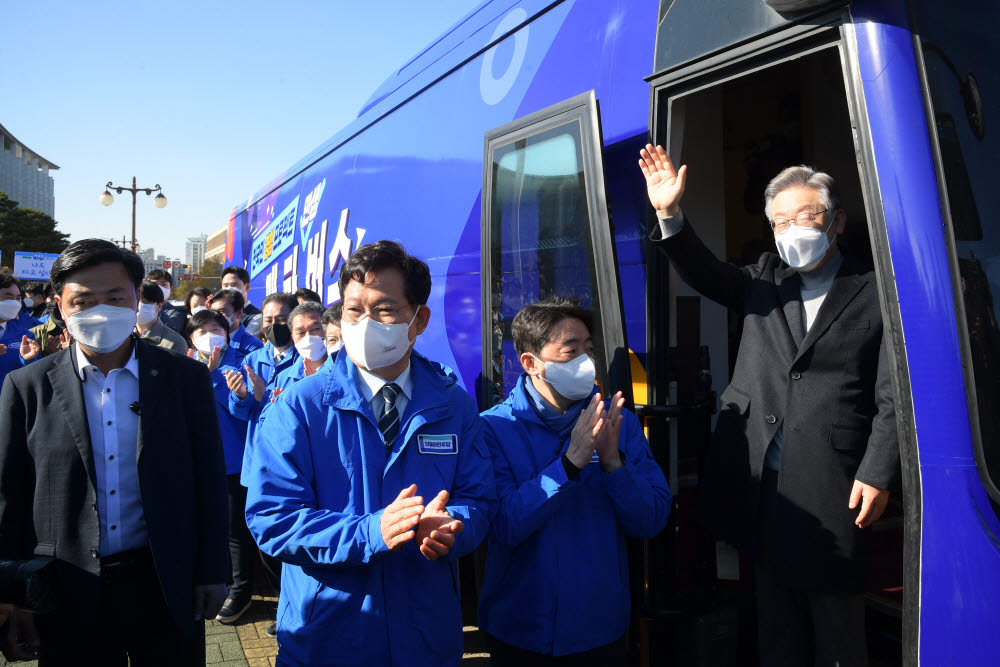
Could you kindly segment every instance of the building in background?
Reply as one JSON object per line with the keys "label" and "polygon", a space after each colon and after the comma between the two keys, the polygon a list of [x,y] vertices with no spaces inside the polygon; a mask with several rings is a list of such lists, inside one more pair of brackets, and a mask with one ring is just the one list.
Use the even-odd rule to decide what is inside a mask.
{"label": "building in background", "polygon": [[225,264],[225,252],[228,226],[224,225],[207,236],[207,243],[204,258],[204,262],[214,259],[224,266]]}
{"label": "building in background", "polygon": [[206,253],[208,237],[204,233],[203,235],[188,238],[185,245],[185,264],[190,265],[194,273],[199,272],[204,262]]}
{"label": "building in background", "polygon": [[10,132],[0,125],[0,192],[4,192],[9,198],[18,202],[20,207],[40,210],[55,218],[54,201],[54,180],[49,172],[60,167],[43,158],[15,138]]}

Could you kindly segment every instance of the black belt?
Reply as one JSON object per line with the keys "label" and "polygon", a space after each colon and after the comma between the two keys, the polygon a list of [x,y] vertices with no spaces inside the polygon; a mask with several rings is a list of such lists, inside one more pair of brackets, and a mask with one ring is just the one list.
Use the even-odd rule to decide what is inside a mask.
{"label": "black belt", "polygon": [[140,548],[119,552],[109,556],[101,557],[100,562],[102,572],[108,570],[123,569],[147,563],[152,560],[152,554],[149,545]]}

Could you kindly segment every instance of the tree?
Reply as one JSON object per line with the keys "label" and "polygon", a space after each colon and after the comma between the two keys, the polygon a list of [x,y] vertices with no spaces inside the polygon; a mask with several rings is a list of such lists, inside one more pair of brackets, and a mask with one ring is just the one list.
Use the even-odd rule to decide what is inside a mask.
{"label": "tree", "polygon": [[15,251],[59,253],[69,245],[69,236],[56,229],[57,222],[46,213],[34,209],[18,207],[18,202],[10,199],[5,193],[0,192],[0,264],[13,267]]}
{"label": "tree", "polygon": [[200,279],[196,281],[188,280],[180,281],[176,287],[173,298],[177,300],[184,300],[189,292],[196,287],[206,287],[214,292],[220,288],[221,281],[220,277],[222,268],[222,263],[218,260],[213,258],[205,261],[202,266],[199,275]]}

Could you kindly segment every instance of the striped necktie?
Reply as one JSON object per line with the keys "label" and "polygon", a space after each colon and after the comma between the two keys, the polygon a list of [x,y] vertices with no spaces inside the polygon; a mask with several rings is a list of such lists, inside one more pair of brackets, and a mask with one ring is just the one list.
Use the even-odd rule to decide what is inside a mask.
{"label": "striped necktie", "polygon": [[395,402],[400,390],[399,386],[393,383],[387,383],[380,389],[379,393],[384,401],[384,408],[378,420],[378,427],[383,437],[387,452],[391,451],[393,441],[398,432],[400,419],[399,413],[395,405]]}

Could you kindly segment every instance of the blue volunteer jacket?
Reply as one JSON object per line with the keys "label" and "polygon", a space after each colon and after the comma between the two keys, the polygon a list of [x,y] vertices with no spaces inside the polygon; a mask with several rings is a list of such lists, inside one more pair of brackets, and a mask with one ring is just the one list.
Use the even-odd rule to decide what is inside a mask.
{"label": "blue volunteer jacket", "polygon": [[299,357],[297,350],[292,345],[286,350],[284,358],[276,367],[274,353],[274,347],[269,341],[261,348],[250,353],[242,360],[242,364],[249,367],[264,380],[266,387],[264,395],[260,402],[256,401],[250,385],[247,396],[242,402],[230,391],[230,411],[236,414],[246,414],[248,423],[241,474],[241,484],[247,485],[247,472],[252,450],[253,440],[263,408],[270,404],[273,389],[278,373],[293,366]]}
{"label": "blue volunteer jacket", "polygon": [[226,475],[240,473],[242,465],[248,425],[249,407],[245,403],[241,406],[238,401],[235,409],[231,408],[231,399],[236,397],[226,382],[225,371],[229,370],[239,372],[248,386],[248,394],[252,392],[242,365],[242,358],[232,345],[228,345],[222,354],[218,368],[211,372],[220,429],[222,435]]}
{"label": "blue volunteer jacket", "polygon": [[490,531],[489,549],[479,607],[479,627],[504,642],[534,652],[559,656],[588,650],[617,640],[627,629],[630,613],[626,535],[645,540],[654,536],[666,526],[672,496],[660,467],[653,458],[636,415],[624,410],[618,448],[624,455],[625,465],[613,473],[604,473],[594,457],[573,482],[568,479],[561,458],[569,446],[569,433],[564,438],[549,428],[535,411],[524,385],[528,376],[523,373],[507,401],[483,413],[485,439],[492,455],[499,507]]}
{"label": "blue volunteer jacket", "polygon": [[[348,355],[339,355],[329,370],[303,379],[278,396],[256,434],[249,474],[246,513],[249,528],[262,551],[284,562],[277,620],[282,665],[456,665],[461,661],[463,639],[457,559],[473,550],[485,536],[495,501],[493,474],[474,400],[453,379],[418,353],[410,355],[414,393],[406,408],[391,453],[387,453],[372,410],[357,385],[361,380]],[[382,510],[413,483],[427,503],[443,488],[451,493],[447,510],[465,524],[448,556],[431,563],[421,554],[413,540],[390,553],[380,533]]]}
{"label": "blue volunteer jacket", "polygon": [[27,363],[20,356],[20,346],[23,338],[26,334],[30,339],[35,339],[34,335],[20,323],[19,319],[6,321],[6,326],[3,333],[0,337],[0,343],[7,346],[6,354],[0,355],[0,385],[3,382],[9,372],[20,368]]}
{"label": "blue volunteer jacket", "polygon": [[248,333],[244,326],[241,325],[236,331],[230,334],[230,346],[234,348],[238,356],[245,357],[252,352],[260,349],[264,347],[264,343],[257,338]]}

